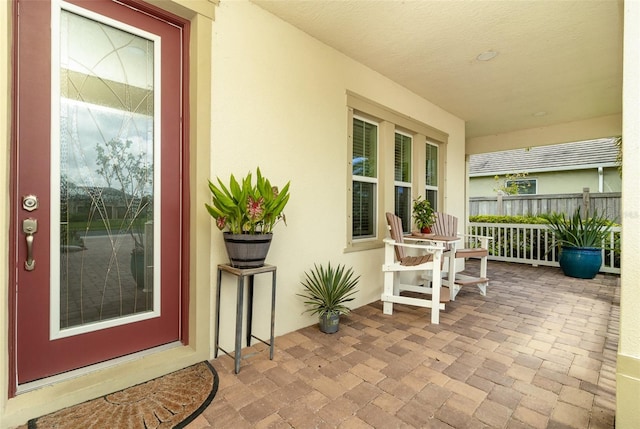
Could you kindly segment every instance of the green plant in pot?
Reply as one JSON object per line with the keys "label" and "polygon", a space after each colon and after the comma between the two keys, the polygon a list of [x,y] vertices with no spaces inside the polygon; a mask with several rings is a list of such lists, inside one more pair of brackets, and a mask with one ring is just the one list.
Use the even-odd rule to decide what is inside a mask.
{"label": "green plant in pot", "polygon": [[357,291],[356,287],[360,278],[354,274],[352,268],[346,269],[343,264],[333,268],[329,262],[326,267],[314,264],[314,268],[305,274],[305,278],[302,282],[305,292],[298,295],[306,299],[305,303],[309,308],[305,311],[319,315],[319,326],[321,331],[327,333],[334,333],[339,330],[339,315],[348,313],[350,309],[344,304],[354,300],[354,295]]}
{"label": "green plant in pot", "polygon": [[237,268],[254,268],[263,266],[272,238],[272,232],[275,225],[282,220],[286,225],[286,219],[283,211],[289,200],[289,182],[280,190],[261,174],[261,169],[257,168],[255,185],[251,171],[239,181],[231,174],[228,186],[217,177],[217,185],[209,180],[209,186],[212,196],[212,204],[205,204],[210,215],[215,219],[217,227],[224,232],[225,245],[230,259],[230,264]]}
{"label": "green plant in pot", "polygon": [[593,216],[583,219],[579,207],[570,218],[561,213],[554,213],[548,216],[549,227],[555,237],[555,242],[552,246],[560,246],[559,264],[565,275],[578,278],[593,279],[598,272],[602,264],[602,249],[610,233],[611,224],[604,215],[599,215],[596,211]]}
{"label": "green plant in pot", "polygon": [[413,206],[412,215],[415,223],[422,233],[431,233],[431,227],[435,221],[435,211],[428,200],[424,200],[419,196],[413,200]]}

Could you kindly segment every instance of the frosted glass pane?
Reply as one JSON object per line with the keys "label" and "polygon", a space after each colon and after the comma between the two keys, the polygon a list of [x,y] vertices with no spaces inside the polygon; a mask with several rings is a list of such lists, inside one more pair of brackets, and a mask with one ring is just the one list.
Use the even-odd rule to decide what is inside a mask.
{"label": "frosted glass pane", "polygon": [[60,138],[59,147],[60,161],[58,178],[53,178],[60,186],[60,290],[60,328],[65,329],[153,310],[154,280],[153,222],[156,199],[154,195],[154,71],[154,42],[124,30],[63,10],[61,17],[60,76]]}

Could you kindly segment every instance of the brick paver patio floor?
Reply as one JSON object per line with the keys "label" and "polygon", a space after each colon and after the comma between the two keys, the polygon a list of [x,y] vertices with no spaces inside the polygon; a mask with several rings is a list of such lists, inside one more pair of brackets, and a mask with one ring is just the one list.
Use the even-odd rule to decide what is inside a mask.
{"label": "brick paver patio floor", "polygon": [[220,377],[219,390],[212,403],[188,428],[472,428],[613,428],[615,411],[615,360],[618,337],[619,293],[618,276],[600,274],[593,280],[582,280],[565,277],[558,268],[489,262],[490,287],[485,298],[474,288],[465,288],[441,315],[440,325],[429,324],[429,310],[395,304],[393,316],[383,315],[380,301],[361,307],[342,319],[339,333],[331,335],[322,334],[315,325],[276,338],[274,361],[269,360],[267,347],[261,344],[243,350],[241,373],[233,374],[233,360],[225,354],[212,362]]}

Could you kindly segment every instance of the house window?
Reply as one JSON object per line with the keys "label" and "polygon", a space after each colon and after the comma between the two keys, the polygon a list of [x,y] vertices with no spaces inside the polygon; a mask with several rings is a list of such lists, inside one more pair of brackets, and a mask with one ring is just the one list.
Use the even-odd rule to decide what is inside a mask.
{"label": "house window", "polygon": [[360,117],[354,116],[353,121],[352,179],[352,230],[353,238],[371,238],[376,236],[377,212],[376,208],[378,175],[377,165],[378,161],[378,124]]}
{"label": "house window", "polygon": [[425,182],[425,199],[429,201],[434,210],[438,210],[438,174],[439,170],[438,165],[438,145],[427,141],[426,146]]}
{"label": "house window", "polygon": [[517,189],[517,195],[533,195],[537,194],[537,179],[517,179],[515,180],[507,180],[505,183],[505,187],[510,189],[511,188]]}
{"label": "house window", "polygon": [[[443,171],[437,163],[448,140],[447,134],[416,120],[347,90],[347,141],[348,177],[346,225],[347,229],[345,252],[375,249],[383,246],[383,239],[388,236],[388,231],[385,213],[392,212],[401,217],[404,229],[408,232],[411,228],[412,200],[424,191],[426,177],[427,195],[433,202],[442,197],[438,192],[438,185],[442,180]],[[424,146],[428,140],[432,147]],[[429,169],[429,174],[425,170],[425,164]],[[430,149],[425,155],[425,147]]]}
{"label": "house window", "polygon": [[411,151],[413,138],[410,135],[396,131],[395,134],[394,159],[395,161],[394,168],[395,214],[401,218],[404,232],[411,230],[411,199],[412,190],[411,186],[412,164],[412,156]]}

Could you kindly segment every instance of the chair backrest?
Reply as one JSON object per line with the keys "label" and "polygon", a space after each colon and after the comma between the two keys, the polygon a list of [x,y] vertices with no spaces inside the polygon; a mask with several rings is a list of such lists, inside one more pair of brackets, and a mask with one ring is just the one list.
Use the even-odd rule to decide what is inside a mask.
{"label": "chair backrest", "polygon": [[445,213],[439,212],[435,212],[435,222],[432,228],[433,233],[437,235],[448,236],[457,236],[457,227],[458,221],[457,217]]}
{"label": "chair backrest", "polygon": [[[456,237],[458,233],[457,228],[458,220],[455,216],[440,212],[435,212],[435,222],[432,227],[432,232],[437,235],[452,237]],[[446,250],[450,249],[449,245],[445,246]]]}
{"label": "chair backrest", "polygon": [[[390,231],[390,235],[393,240],[398,243],[403,243],[403,235],[402,222],[401,218],[392,213],[388,212],[387,211],[386,216],[387,221]],[[404,248],[401,246],[394,246],[395,251],[397,260],[401,260],[405,257]]]}

